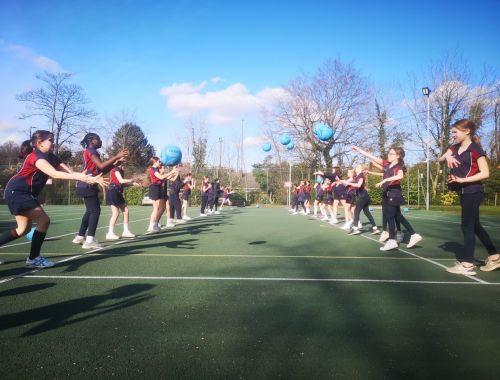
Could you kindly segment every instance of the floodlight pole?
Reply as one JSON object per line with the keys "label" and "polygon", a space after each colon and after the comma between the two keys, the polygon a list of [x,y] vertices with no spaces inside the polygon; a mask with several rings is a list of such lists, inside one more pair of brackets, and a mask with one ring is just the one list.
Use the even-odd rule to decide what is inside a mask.
{"label": "floodlight pole", "polygon": [[430,199],[429,195],[430,175],[430,166],[429,157],[430,151],[429,147],[430,143],[430,133],[429,129],[430,113],[430,95],[431,91],[427,86],[421,89],[423,94],[427,99],[427,104],[426,127],[426,183],[426,210],[429,210]]}

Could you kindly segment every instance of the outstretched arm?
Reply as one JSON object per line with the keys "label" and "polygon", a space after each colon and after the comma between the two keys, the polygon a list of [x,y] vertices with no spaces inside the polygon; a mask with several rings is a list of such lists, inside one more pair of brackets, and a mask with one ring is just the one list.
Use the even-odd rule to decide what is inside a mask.
{"label": "outstretched arm", "polygon": [[375,156],[371,153],[360,148],[360,147],[353,145],[352,148],[353,151],[357,152],[371,160],[372,162],[376,164],[381,165],[383,164],[383,160],[380,158]]}

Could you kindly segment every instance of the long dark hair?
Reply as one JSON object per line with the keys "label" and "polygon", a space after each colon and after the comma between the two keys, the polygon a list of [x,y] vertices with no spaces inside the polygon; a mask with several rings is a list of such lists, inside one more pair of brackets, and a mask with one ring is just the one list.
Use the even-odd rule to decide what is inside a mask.
{"label": "long dark hair", "polygon": [[398,160],[399,166],[400,164],[402,168],[404,173],[406,173],[406,168],[404,160],[405,154],[405,152],[403,148],[401,147],[392,147],[388,150],[394,150],[394,151],[398,156]]}
{"label": "long dark hair", "polygon": [[32,135],[30,140],[26,140],[22,143],[20,147],[18,156],[22,159],[26,158],[34,149],[34,148],[39,142],[44,141],[52,137],[53,137],[53,133],[49,131],[45,130],[36,130]]}
{"label": "long dark hair", "polygon": [[87,133],[83,139],[80,143],[81,146],[85,149],[89,146],[91,141],[94,139],[100,139],[99,135],[95,134],[97,133]]}

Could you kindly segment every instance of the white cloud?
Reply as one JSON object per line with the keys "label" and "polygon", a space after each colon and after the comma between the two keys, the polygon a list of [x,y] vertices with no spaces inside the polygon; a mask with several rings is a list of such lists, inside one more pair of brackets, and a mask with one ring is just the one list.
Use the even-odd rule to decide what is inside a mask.
{"label": "white cloud", "polygon": [[248,136],[250,137],[245,137],[243,141],[243,146],[247,148],[259,146],[263,144],[263,143],[267,141],[265,137],[266,136]]}
{"label": "white cloud", "polygon": [[[231,123],[240,120],[244,117],[258,117],[263,108],[270,107],[277,97],[283,96],[284,90],[280,88],[266,88],[255,94],[250,93],[246,86],[240,83],[233,84],[223,89],[215,91],[206,91],[208,84],[206,80],[197,85],[190,83],[176,83],[161,89],[160,93],[168,98],[166,104],[168,109],[173,111],[177,117],[181,118],[195,115],[200,116],[206,119],[208,123],[215,125],[219,125]],[[210,82],[213,84],[219,83],[220,78],[213,78]]]}
{"label": "white cloud", "polygon": [[44,56],[36,54],[30,47],[25,46],[6,43],[4,40],[0,40],[0,47],[6,52],[17,56],[30,62],[36,66],[44,70],[54,73],[63,72],[62,68],[60,66],[56,61]]}

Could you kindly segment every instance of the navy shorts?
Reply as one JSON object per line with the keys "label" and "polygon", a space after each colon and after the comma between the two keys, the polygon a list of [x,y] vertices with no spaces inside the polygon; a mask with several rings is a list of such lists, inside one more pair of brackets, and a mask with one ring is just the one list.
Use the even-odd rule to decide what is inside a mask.
{"label": "navy shorts", "polygon": [[149,193],[148,195],[151,200],[156,200],[163,199],[162,193],[162,189],[160,185],[150,185],[149,188]]}
{"label": "navy shorts", "polygon": [[316,198],[317,201],[321,203],[323,202],[323,194],[319,195],[317,195]]}
{"label": "navy shorts", "polygon": [[111,187],[111,185],[106,194],[106,204],[108,205],[112,205],[118,207],[126,204],[123,194],[123,191],[120,189],[116,187]]}
{"label": "navy shorts", "polygon": [[182,195],[182,199],[188,201],[189,199],[190,193],[188,192],[183,192]]}
{"label": "navy shorts", "polygon": [[36,198],[32,194],[20,192],[10,191],[7,188],[5,191],[5,201],[12,215],[18,215],[21,211],[26,211],[40,207],[40,204]]}
{"label": "navy shorts", "polygon": [[355,204],[356,202],[356,192],[354,191],[350,192],[347,192],[346,197],[346,203],[351,204]]}
{"label": "navy shorts", "polygon": [[90,197],[97,196],[99,192],[98,185],[94,184],[93,185],[87,184],[83,182],[77,182],[77,184],[75,194],[80,197]]}

